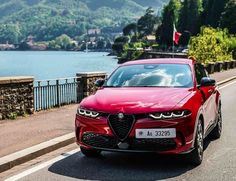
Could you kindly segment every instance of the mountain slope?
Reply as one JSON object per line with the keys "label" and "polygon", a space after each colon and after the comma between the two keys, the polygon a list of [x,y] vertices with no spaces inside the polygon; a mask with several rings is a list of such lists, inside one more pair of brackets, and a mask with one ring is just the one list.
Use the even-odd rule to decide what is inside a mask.
{"label": "mountain slope", "polygon": [[126,24],[132,21],[142,15],[147,7],[152,6],[156,10],[157,10],[170,0],[0,0],[0,23],[9,24],[16,26],[15,29],[19,29],[18,40],[30,34],[36,37],[37,40],[48,40],[53,39],[63,33],[65,33],[72,37],[79,36],[86,32],[86,30],[92,28],[115,27],[115,28],[120,27],[120,29]]}

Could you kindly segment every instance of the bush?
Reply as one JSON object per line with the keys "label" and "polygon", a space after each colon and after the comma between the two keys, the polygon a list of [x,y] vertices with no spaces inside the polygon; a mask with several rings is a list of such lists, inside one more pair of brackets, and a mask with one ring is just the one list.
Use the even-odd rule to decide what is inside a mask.
{"label": "bush", "polygon": [[202,27],[199,35],[191,38],[189,46],[189,56],[194,56],[200,63],[207,64],[213,62],[218,62],[232,60],[232,51],[230,48],[230,44],[229,42],[231,37],[229,35],[227,30],[216,29],[208,27]]}
{"label": "bush", "polygon": [[15,112],[11,112],[13,113],[9,113],[7,116],[8,119],[15,120],[17,117],[17,113]]}
{"label": "bush", "polygon": [[123,52],[125,48],[123,47],[125,47],[129,40],[130,39],[126,36],[122,36],[117,38],[116,38],[113,45],[112,46],[113,51],[114,51],[119,55],[117,56],[121,56],[121,55]]}
{"label": "bush", "polygon": [[236,60],[236,36],[231,36],[233,37],[230,37],[228,41],[229,45],[229,51],[231,51],[233,56],[233,59]]}

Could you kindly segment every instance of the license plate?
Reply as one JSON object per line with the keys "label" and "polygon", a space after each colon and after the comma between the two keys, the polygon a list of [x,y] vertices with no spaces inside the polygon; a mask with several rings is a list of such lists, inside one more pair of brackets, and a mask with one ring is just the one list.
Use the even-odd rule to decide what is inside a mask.
{"label": "license plate", "polygon": [[170,128],[166,129],[136,129],[135,133],[135,137],[138,138],[176,138],[176,129],[174,128]]}

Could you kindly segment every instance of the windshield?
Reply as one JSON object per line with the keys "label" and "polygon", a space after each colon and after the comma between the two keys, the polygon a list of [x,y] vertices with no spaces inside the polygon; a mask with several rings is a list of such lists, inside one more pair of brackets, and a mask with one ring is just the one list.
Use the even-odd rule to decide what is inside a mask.
{"label": "windshield", "polygon": [[138,65],[134,65],[122,66],[117,69],[109,78],[104,85],[104,87],[184,87],[188,88],[189,87],[193,87],[192,74],[190,68],[190,66],[186,64],[140,64]]}

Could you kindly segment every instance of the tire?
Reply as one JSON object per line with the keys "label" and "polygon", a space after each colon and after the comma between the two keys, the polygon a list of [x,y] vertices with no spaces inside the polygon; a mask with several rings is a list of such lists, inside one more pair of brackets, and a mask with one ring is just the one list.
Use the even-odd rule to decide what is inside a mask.
{"label": "tire", "polygon": [[201,164],[203,159],[204,143],[204,134],[202,122],[200,119],[198,122],[196,133],[194,146],[194,150],[189,154],[189,161],[190,161],[192,165],[197,166]]}
{"label": "tire", "polygon": [[93,149],[87,149],[83,147],[80,147],[80,149],[83,155],[85,155],[87,157],[96,157],[100,156],[101,152],[101,151]]}
{"label": "tire", "polygon": [[221,137],[222,129],[222,117],[221,106],[220,106],[218,111],[217,122],[217,123],[215,127],[211,132],[209,136],[211,137],[209,138],[215,139],[219,139]]}

